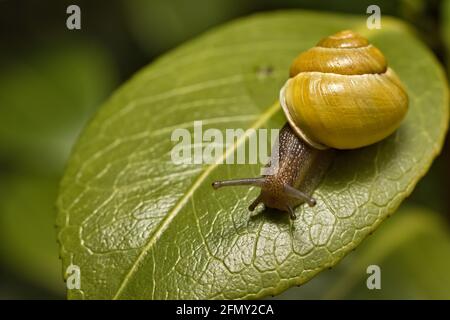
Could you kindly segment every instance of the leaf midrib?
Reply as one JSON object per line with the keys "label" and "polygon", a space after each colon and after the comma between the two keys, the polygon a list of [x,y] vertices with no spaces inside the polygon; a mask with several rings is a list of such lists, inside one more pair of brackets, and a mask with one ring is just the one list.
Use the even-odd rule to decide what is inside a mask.
{"label": "leaf midrib", "polygon": [[[247,130],[232,146],[231,148],[227,148],[226,152],[220,158],[216,159],[215,163],[208,166],[204,172],[200,175],[198,177],[184,195],[173,208],[167,214],[156,227],[149,238],[148,241],[131,267],[120,284],[119,288],[113,298],[114,300],[118,299],[137,270],[139,265],[153,246],[170,224],[176,216],[186,204],[194,193],[200,186],[214,169],[228,157],[231,153],[235,151],[238,146],[245,142],[251,133]],[[257,120],[251,125],[249,129],[258,129],[272,117],[277,111],[281,109],[278,102],[277,102],[262,113],[258,120]]]}

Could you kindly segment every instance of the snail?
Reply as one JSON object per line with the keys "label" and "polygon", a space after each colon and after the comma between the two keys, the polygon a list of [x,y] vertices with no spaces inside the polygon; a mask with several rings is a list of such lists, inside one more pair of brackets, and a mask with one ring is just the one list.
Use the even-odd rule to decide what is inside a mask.
{"label": "snail", "polygon": [[[387,65],[386,59],[379,49],[369,43],[367,39],[349,30],[345,30],[325,38],[318,42],[316,46],[300,54],[291,65],[288,79],[280,91],[280,104],[287,118],[287,122],[280,131],[278,142],[278,169],[275,174],[252,178],[217,181],[212,184],[214,189],[226,186],[247,185],[261,187],[261,192],[249,207],[252,212],[260,202],[268,207],[288,212],[292,220],[296,218],[294,208],[304,202],[313,207],[317,201],[311,196],[328,169],[337,150],[354,149],[370,145],[382,140],[394,132],[400,125],[408,110],[408,97],[405,89],[397,75]],[[274,156],[273,150],[271,161]]]}

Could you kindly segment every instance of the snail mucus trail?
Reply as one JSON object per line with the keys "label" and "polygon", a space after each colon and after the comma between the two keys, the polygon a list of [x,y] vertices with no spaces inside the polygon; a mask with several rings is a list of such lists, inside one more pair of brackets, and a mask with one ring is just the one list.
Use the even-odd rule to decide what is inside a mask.
{"label": "snail mucus trail", "polygon": [[345,30],[323,39],[314,47],[300,54],[291,65],[289,79],[280,91],[280,103],[288,121],[280,131],[278,150],[278,169],[275,174],[258,177],[218,181],[211,185],[216,189],[226,186],[256,186],[261,188],[261,192],[249,207],[252,212],[260,202],[269,207],[290,213],[291,219],[295,219],[295,207],[306,202],[310,206],[315,206],[316,200],[311,196],[326,172],[337,150],[354,149],[370,145],[382,140],[394,132],[400,125],[408,110],[408,97],[405,89],[400,80],[392,69],[388,67],[386,60],[381,51],[369,43],[367,39],[349,30]]}

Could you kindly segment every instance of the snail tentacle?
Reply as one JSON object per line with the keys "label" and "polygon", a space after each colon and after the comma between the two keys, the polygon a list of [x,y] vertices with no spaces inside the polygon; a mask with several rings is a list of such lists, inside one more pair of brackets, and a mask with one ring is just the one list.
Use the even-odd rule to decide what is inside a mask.
{"label": "snail tentacle", "polygon": [[257,206],[262,202],[262,198],[261,193],[249,206],[249,208],[248,206],[249,211],[254,211]]}
{"label": "snail tentacle", "polygon": [[287,206],[287,210],[289,214],[291,220],[296,220],[297,217],[294,210],[291,206]]}
{"label": "snail tentacle", "polygon": [[314,207],[316,204],[316,200],[312,197],[301,191],[292,187],[293,186],[288,185],[284,185],[284,190],[288,196],[292,197],[296,199],[301,200],[307,203],[310,207]]}
{"label": "snail tentacle", "polygon": [[244,185],[251,186],[255,186],[260,187],[264,184],[265,178],[263,177],[260,177],[256,178],[248,178],[236,179],[226,180],[216,181],[211,184],[214,189],[218,189],[222,187],[231,186],[246,186]]}

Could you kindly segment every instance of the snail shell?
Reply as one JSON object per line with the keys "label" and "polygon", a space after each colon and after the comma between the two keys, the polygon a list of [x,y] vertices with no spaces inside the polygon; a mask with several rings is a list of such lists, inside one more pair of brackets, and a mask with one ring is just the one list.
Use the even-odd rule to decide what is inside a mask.
{"label": "snail shell", "polygon": [[346,30],[335,34],[320,41],[316,46],[301,54],[295,59],[290,69],[290,78],[280,92],[280,102],[288,120],[295,132],[309,144],[318,149],[325,149],[329,147],[340,149],[353,149],[369,145],[384,139],[396,130],[407,113],[408,105],[408,96],[400,80],[393,70],[387,66],[387,62],[381,51],[372,45],[363,37],[351,31]]}

